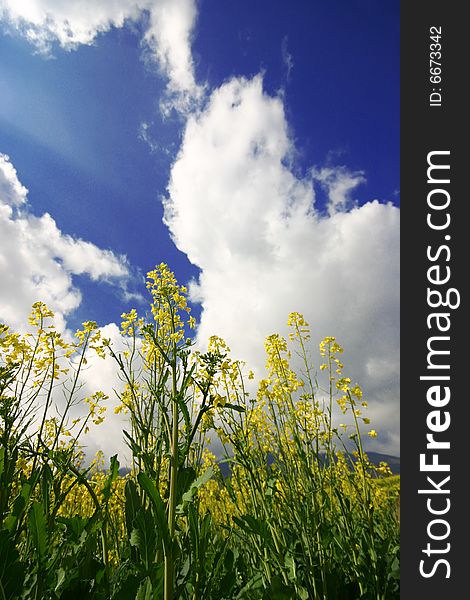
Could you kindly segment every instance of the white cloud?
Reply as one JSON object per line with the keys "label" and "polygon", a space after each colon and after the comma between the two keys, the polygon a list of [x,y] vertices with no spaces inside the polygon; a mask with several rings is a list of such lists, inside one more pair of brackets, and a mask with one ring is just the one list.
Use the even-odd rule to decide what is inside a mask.
{"label": "white cloud", "polygon": [[[66,328],[68,315],[80,305],[82,294],[73,281],[73,275],[86,274],[93,280],[106,280],[119,284],[124,292],[129,273],[126,257],[114,255],[110,250],[104,250],[87,241],[74,238],[61,232],[49,213],[37,218],[28,211],[26,188],[20,183],[16,171],[7,155],[0,154],[0,282],[0,322],[6,322],[15,332],[28,330],[27,317],[33,303],[41,299],[55,312],[55,326],[69,338],[73,335]],[[112,413],[118,401],[114,390],[119,390],[123,387],[118,375],[119,371],[112,359],[102,360],[93,352],[87,352],[87,366],[82,372],[82,385],[77,398],[79,402],[72,410],[73,416],[84,415],[87,411],[82,399],[100,390],[109,395],[107,418],[101,426],[90,426],[90,432],[80,440],[85,446],[86,455],[90,458],[101,448],[107,457],[119,452],[121,464],[129,464],[129,454],[123,439],[122,430],[125,426],[125,419]],[[125,347],[117,325],[112,323],[101,328],[102,337],[110,338],[117,353]],[[61,391],[57,389],[54,401],[62,408],[64,401]]]}
{"label": "white cloud", "polygon": [[[198,335],[201,343],[214,333],[226,338],[234,354],[261,369],[264,363],[263,338],[274,331],[284,333],[288,313],[295,310],[303,313],[312,326],[313,340],[317,342],[326,335],[335,335],[345,348],[345,364],[353,378],[363,385],[376,421],[373,425],[382,433],[375,448],[398,453],[399,239],[399,210],[394,206],[374,201],[348,209],[352,190],[365,179],[362,173],[350,173],[344,168],[314,171],[309,177],[297,177],[289,166],[294,150],[288,131],[282,100],[263,93],[261,77],[233,79],[214,91],[205,111],[189,118],[180,151],[172,170],[165,207],[165,219],[177,245],[201,271],[199,281],[191,286],[193,297],[201,302],[203,310]],[[315,207],[314,178],[325,185],[329,193],[328,215]]]}
{"label": "white cloud", "polygon": [[25,203],[28,191],[18,180],[16,169],[14,167],[11,163],[8,155],[2,154],[0,152],[0,200],[3,204],[11,206],[20,206]]}
{"label": "white cloud", "polygon": [[123,27],[127,21],[137,21],[148,16],[148,22],[143,39],[155,57],[164,76],[168,78],[168,98],[165,106],[166,110],[173,105],[180,110],[187,110],[200,96],[203,90],[195,82],[193,61],[191,53],[191,36],[197,14],[195,0],[24,0],[0,0],[0,17],[35,45],[39,52],[49,56],[52,46],[56,41],[64,50],[72,50],[83,44],[90,45],[95,41],[98,35],[111,29]]}
{"label": "white cloud", "polygon": [[0,290],[0,319],[16,329],[24,330],[31,305],[38,300],[45,302],[56,314],[56,323],[61,330],[65,329],[65,317],[81,303],[81,293],[73,282],[73,275],[87,274],[92,280],[111,280],[122,283],[128,276],[129,272],[126,257],[117,256],[109,250],[103,250],[91,243],[65,234],[59,230],[53,218],[47,213],[38,217],[29,212],[26,202],[27,191],[19,181],[15,170],[7,155],[0,154],[0,279],[2,283]]}
{"label": "white cloud", "polygon": [[163,72],[170,79],[167,89],[168,97],[160,104],[165,113],[174,106],[179,112],[185,113],[195,106],[202,96],[203,88],[197,85],[195,81],[193,59],[191,51],[191,37],[197,14],[196,6],[194,0],[161,0],[153,2],[149,14],[149,27],[145,33],[144,40],[153,51]]}
{"label": "white cloud", "polygon": [[126,19],[136,19],[142,10],[147,8],[150,2],[130,2],[126,0],[108,0],[104,2],[97,2],[93,0],[69,0],[65,3],[61,0],[23,0],[19,2],[15,0],[3,0],[0,6],[4,14],[19,31],[42,52],[49,52],[53,42],[57,41],[64,49],[71,50],[82,44],[91,44],[99,33],[107,31],[112,27],[122,27]]}
{"label": "white cloud", "polygon": [[282,40],[281,47],[281,51],[282,59],[285,69],[286,77],[286,81],[290,81],[291,73],[294,67],[294,62],[292,54],[288,51],[288,38],[286,34]]}
{"label": "white cloud", "polygon": [[[114,408],[121,404],[118,395],[124,388],[124,384],[119,375],[120,371],[113,359],[108,356],[104,359],[100,358],[92,351],[88,351],[87,356],[87,364],[82,372],[80,398],[90,397],[95,391],[102,391],[110,398],[103,403],[107,408],[104,422],[97,426],[90,423],[90,431],[81,437],[80,441],[83,445],[87,458],[92,458],[99,449],[104,452],[106,460],[113,455],[117,453],[121,466],[129,466],[131,462],[130,452],[125,442],[123,429],[129,431],[129,417],[123,413],[119,414],[114,414]],[[114,322],[100,328],[101,336],[110,340],[114,352],[118,353],[128,349],[118,326]],[[75,416],[87,414],[82,401],[74,410]]]}
{"label": "white cloud", "polygon": [[344,167],[335,168],[325,167],[323,169],[312,169],[312,175],[316,181],[320,182],[323,188],[327,191],[328,197],[328,202],[327,209],[330,216],[337,212],[350,209],[354,204],[351,200],[351,193],[358,185],[366,182],[363,172],[351,172]]}

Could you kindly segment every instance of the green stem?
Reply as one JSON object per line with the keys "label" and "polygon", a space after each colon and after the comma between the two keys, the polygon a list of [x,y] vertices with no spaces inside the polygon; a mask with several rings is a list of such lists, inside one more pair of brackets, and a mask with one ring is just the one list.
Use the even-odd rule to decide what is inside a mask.
{"label": "green stem", "polygon": [[179,418],[177,392],[177,366],[176,343],[174,343],[173,351],[172,372],[172,426],[171,449],[170,478],[169,498],[168,521],[168,525],[170,537],[170,544],[165,553],[165,561],[164,568],[165,572],[164,587],[164,600],[172,600],[174,588],[174,575],[173,554],[172,550],[175,532],[176,500],[176,490],[179,458],[178,455],[178,424]]}

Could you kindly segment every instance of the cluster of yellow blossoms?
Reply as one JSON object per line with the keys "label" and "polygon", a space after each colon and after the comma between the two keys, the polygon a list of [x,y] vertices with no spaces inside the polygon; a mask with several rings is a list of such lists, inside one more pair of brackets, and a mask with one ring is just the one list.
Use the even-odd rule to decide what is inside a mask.
{"label": "cluster of yellow blossoms", "polygon": [[[368,426],[371,421],[361,413],[367,406],[360,387],[343,374],[344,365],[339,357],[344,351],[334,337],[326,337],[318,344],[322,361],[318,369],[328,377],[327,390],[320,389],[308,363],[301,378],[291,365],[292,357],[287,340],[278,334],[272,334],[265,341],[267,377],[260,380],[254,399],[245,388],[244,363],[230,358],[230,349],[222,338],[211,336],[206,355],[194,350],[188,360],[188,386],[193,390],[182,398],[187,412],[178,424],[180,441],[185,439],[202,402],[199,443],[203,446],[210,431],[214,429],[222,445],[233,460],[228,486],[218,470],[216,456],[205,449],[201,452],[198,467],[203,471],[211,466],[218,474],[199,489],[200,511],[210,513],[219,524],[230,524],[231,516],[243,514],[252,507],[254,490],[258,489],[267,497],[275,493],[285,497],[291,494],[305,495],[304,479],[298,477],[289,488],[281,472],[283,468],[303,476],[321,472],[319,452],[333,449],[333,438],[341,436],[333,425],[332,404],[336,401],[341,412],[352,416],[353,424],[339,424],[342,431],[354,426],[358,433],[358,419]],[[185,338],[185,327],[195,328],[195,320],[189,313],[186,287],[178,285],[174,275],[164,263],[148,274],[147,287],[152,297],[151,310],[153,321],[149,326],[134,310],[122,314],[121,333],[129,341],[128,351],[115,356],[122,370],[130,366],[115,412],[128,412],[139,417],[134,426],[149,426],[145,435],[155,443],[159,432],[150,430],[155,424],[155,405],[159,398],[152,397],[151,376],[164,378],[168,363],[183,360],[177,350],[189,351],[192,341]],[[113,352],[109,340],[102,340],[97,323],[88,320],[75,335],[75,342],[68,341],[48,323],[55,316],[43,303],[38,302],[33,307],[29,322],[36,332],[21,336],[0,325],[0,346],[2,365],[19,365],[25,385],[31,372],[33,376],[33,387],[44,387],[47,395],[47,384],[71,372],[73,378],[87,360],[87,352],[92,350],[100,357]],[[71,433],[73,426],[86,433],[89,420],[97,426],[104,421],[108,396],[99,390],[84,400],[88,408],[86,417],[74,419],[69,427],[67,419],[48,416],[44,420],[41,444],[71,448],[77,441]],[[115,479],[109,505],[117,536],[125,536],[124,485],[129,476]],[[91,516],[94,509],[93,501],[76,486],[69,492],[59,514]],[[335,451],[335,469],[327,470],[320,477],[336,479],[345,494],[351,494],[355,482],[350,475],[351,467],[342,451]],[[302,314],[295,312],[289,315],[289,342],[296,344],[305,360],[307,355],[306,344],[310,339],[310,329]],[[93,463],[89,481],[98,496],[103,493],[106,477],[100,457]],[[167,492],[168,454],[160,457],[158,483],[162,496]],[[363,478],[372,467],[359,452],[362,466],[357,472]],[[148,377],[134,376],[133,365],[138,359],[140,375],[147,368]],[[384,463],[374,470],[380,474],[390,474]],[[270,462],[274,456],[281,462],[271,468]],[[380,501],[382,491],[379,487],[374,501]],[[149,419],[137,413],[148,409]],[[367,435],[376,438],[377,432],[372,428]],[[163,413],[161,427],[169,426]],[[251,380],[254,376],[250,370],[246,379]],[[178,402],[173,391],[172,401]]]}

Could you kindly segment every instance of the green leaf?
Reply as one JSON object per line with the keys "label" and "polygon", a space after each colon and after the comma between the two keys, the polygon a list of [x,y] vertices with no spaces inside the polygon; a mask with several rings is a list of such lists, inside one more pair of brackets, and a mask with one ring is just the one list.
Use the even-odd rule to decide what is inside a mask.
{"label": "green leaf", "polygon": [[139,496],[137,490],[135,483],[129,479],[125,485],[125,507],[126,527],[129,536],[133,529],[134,525],[134,521],[139,510],[142,510],[142,504]]}
{"label": "green leaf", "polygon": [[296,579],[296,567],[295,560],[291,553],[287,551],[285,558],[285,565],[288,571],[288,576],[290,581],[294,583],[295,583]]}
{"label": "green leaf", "polygon": [[57,571],[57,583],[55,588],[55,592],[59,591],[60,588],[65,581],[66,579],[66,574],[64,569],[60,567]]}
{"label": "green leaf", "polygon": [[122,584],[120,588],[117,592],[112,595],[112,600],[129,600],[135,598],[138,588],[139,580],[136,576],[131,574],[127,578]]}
{"label": "green leaf", "polygon": [[142,549],[144,545],[142,540],[141,531],[137,528],[139,527],[134,527],[130,535],[129,542],[131,546],[136,547],[140,549]]}
{"label": "green leaf", "polygon": [[272,580],[269,589],[265,590],[264,598],[267,600],[271,600],[275,598],[277,600],[295,600],[296,597],[295,592],[291,587],[285,585],[282,579],[279,575],[275,575]]}
{"label": "green leaf", "polygon": [[199,515],[197,514],[197,510],[194,505],[190,504],[187,509],[186,513],[188,522],[188,530],[190,539],[191,555],[193,556],[187,558],[192,558],[196,563],[199,559],[200,538],[199,534],[198,525]]}
{"label": "green leaf", "polygon": [[121,431],[125,435],[127,445],[128,445],[132,452],[133,456],[142,456],[143,452],[143,450],[126,430]]}
{"label": "green leaf", "polygon": [[183,494],[182,499],[183,503],[187,503],[192,502],[194,495],[199,488],[206,483],[207,483],[214,473],[213,467],[209,467],[207,470],[194,481],[192,483],[188,491]]}
{"label": "green leaf", "polygon": [[90,520],[86,518],[77,515],[72,517],[57,517],[56,522],[65,525],[68,539],[73,541],[75,543],[79,543],[81,537]]}
{"label": "green leaf", "polygon": [[118,476],[119,472],[119,462],[117,458],[117,455],[113,455],[110,459],[110,465],[109,474],[103,487],[103,491],[102,491],[104,503],[107,505],[109,501],[111,494],[112,489],[112,485]]}
{"label": "green leaf", "polygon": [[303,587],[299,587],[297,590],[297,594],[298,600],[309,600],[309,594],[307,589]]}
{"label": "green leaf", "polygon": [[53,475],[51,470],[48,464],[46,463],[43,468],[40,480],[40,485],[46,514],[48,512],[50,501],[50,494],[51,488],[53,481]]}
{"label": "green leaf", "polygon": [[23,584],[25,577],[25,566],[20,562],[18,553],[13,542],[10,537],[9,533],[5,530],[0,530],[0,597],[13,600],[20,595],[23,589]]}
{"label": "green leaf", "polygon": [[237,405],[230,403],[225,403],[223,407],[224,408],[228,408],[236,411],[241,413],[245,412],[245,408],[239,405]]}
{"label": "green leaf", "polygon": [[150,568],[157,551],[156,542],[155,522],[150,512],[143,509],[141,509],[136,516],[134,521],[135,525],[131,533],[129,541],[130,545],[138,549],[146,570]]}
{"label": "green leaf", "polygon": [[191,485],[196,479],[196,470],[192,467],[181,467],[178,471],[176,501],[177,506],[181,501],[184,493],[188,491]]}
{"label": "green leaf", "polygon": [[240,591],[235,598],[238,600],[246,599],[256,597],[260,596],[253,596],[250,592],[263,588],[263,578],[261,573],[256,573],[245,585]]}
{"label": "green leaf", "polygon": [[[19,517],[23,512],[26,506],[27,500],[24,495],[21,491],[15,498],[13,502],[12,511],[12,515],[16,517]],[[29,484],[24,484],[24,487],[29,486]]]}
{"label": "green leaf", "polygon": [[232,520],[242,529],[246,532],[250,534],[254,534],[259,535],[262,539],[266,539],[267,535],[267,526],[266,522],[251,515],[245,515],[241,517],[232,516]]}
{"label": "green leaf", "polygon": [[154,508],[154,514],[158,529],[162,537],[163,544],[166,552],[170,549],[170,537],[166,515],[165,505],[155,484],[148,476],[145,472],[140,472],[137,477],[140,485],[147,494]]}
{"label": "green leaf", "polygon": [[43,504],[38,502],[34,502],[31,507],[28,518],[28,525],[37,554],[38,562],[42,562],[46,554],[47,546],[47,542],[46,523]]}
{"label": "green leaf", "polygon": [[37,474],[33,474],[28,481],[23,483],[20,491],[13,501],[13,505],[11,513],[6,518],[4,522],[6,528],[12,533],[16,530],[17,524],[24,513],[37,480]]}
{"label": "green leaf", "polygon": [[193,364],[190,369],[186,374],[186,376],[181,386],[181,390],[185,390],[191,385],[191,381],[197,364]]}
{"label": "green leaf", "polygon": [[229,549],[226,553],[223,561],[225,573],[220,582],[219,588],[219,592],[218,596],[223,597],[229,598],[233,596],[232,592],[234,586],[236,582],[236,572],[234,568],[234,556],[233,552]]}
{"label": "green leaf", "polygon": [[177,394],[176,399],[179,407],[183,415],[185,423],[186,430],[189,431],[191,430],[191,420],[188,408],[186,404],[185,399],[184,388]]}
{"label": "green leaf", "polygon": [[138,590],[135,600],[153,600],[153,594],[151,581],[149,577],[146,577],[142,582]]}

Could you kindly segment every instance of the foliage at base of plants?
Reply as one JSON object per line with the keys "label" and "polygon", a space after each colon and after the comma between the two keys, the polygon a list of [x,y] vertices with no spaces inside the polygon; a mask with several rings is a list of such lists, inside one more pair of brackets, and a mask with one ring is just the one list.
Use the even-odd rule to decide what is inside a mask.
{"label": "foliage at base of plants", "polygon": [[[361,388],[345,375],[341,348],[334,337],[324,338],[319,347],[320,363],[315,367],[310,355],[310,328],[299,313],[290,314],[288,339],[275,334],[266,338],[266,377],[254,385],[254,376],[243,363],[232,358],[227,344],[217,336],[210,338],[206,353],[196,350],[188,331],[196,326],[187,304],[187,292],[163,263],[147,275],[151,302],[149,315],[140,318],[135,310],[123,315],[122,332],[127,348],[120,351],[102,337],[96,323],[86,322],[72,341],[54,329],[52,312],[42,303],[35,303],[30,319],[31,331],[23,336],[0,325],[0,599],[228,600],[259,599],[391,599],[399,597],[399,483],[385,464],[372,465],[363,449],[361,432],[369,423]],[[132,454],[132,463],[123,476],[117,456],[111,457],[105,470],[103,454],[86,466],[80,441],[84,433],[102,423],[110,400],[100,391],[84,398],[81,374],[91,354],[115,362],[122,383],[115,412],[126,413],[128,426],[122,433]],[[370,437],[378,435],[368,427]]]}

